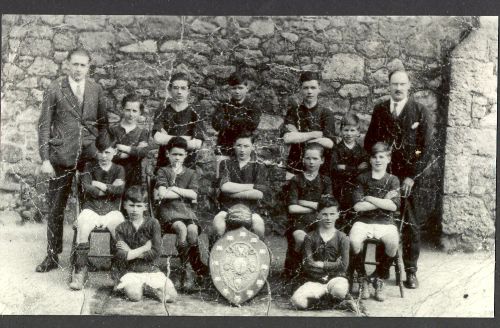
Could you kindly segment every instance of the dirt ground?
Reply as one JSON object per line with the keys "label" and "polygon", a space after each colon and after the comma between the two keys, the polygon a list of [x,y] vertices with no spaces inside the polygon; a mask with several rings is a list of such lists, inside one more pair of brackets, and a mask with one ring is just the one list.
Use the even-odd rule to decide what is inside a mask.
{"label": "dirt ground", "polygon": [[[111,280],[105,270],[91,273],[89,282],[83,291],[71,291],[67,286],[69,274],[68,257],[72,234],[71,227],[67,225],[64,232],[65,249],[60,258],[62,268],[43,274],[37,273],[33,270],[45,255],[46,245],[46,224],[29,223],[22,226],[16,224],[13,212],[0,212],[0,256],[2,263],[0,270],[0,315],[19,314],[42,315],[62,315],[95,314],[114,315],[118,314],[135,315],[185,315],[218,316],[222,315],[283,316],[353,316],[353,314],[340,309],[327,309],[312,311],[296,311],[290,306],[287,287],[280,284],[279,275],[283,264],[287,241],[281,237],[268,237],[273,253],[269,289],[265,286],[261,292],[254,299],[240,307],[231,306],[213,289],[190,295],[181,295],[176,303],[170,304],[165,308],[157,300],[149,299],[139,303],[132,303],[110,293]],[[468,254],[462,253],[447,254],[426,246],[422,251],[418,276],[421,287],[415,290],[405,289],[405,297],[401,298],[392,276],[386,286],[387,301],[381,303],[372,299],[362,302],[368,316],[413,317],[494,317],[494,277],[495,261],[493,252]]]}

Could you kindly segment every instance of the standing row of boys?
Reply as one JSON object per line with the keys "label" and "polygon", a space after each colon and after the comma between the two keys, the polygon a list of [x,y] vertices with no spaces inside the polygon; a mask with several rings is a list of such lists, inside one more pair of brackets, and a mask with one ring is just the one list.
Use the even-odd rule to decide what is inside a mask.
{"label": "standing row of boys", "polygon": [[[197,199],[198,175],[194,169],[196,151],[203,145],[204,135],[200,117],[188,102],[190,79],[185,73],[175,73],[168,84],[172,102],[156,112],[151,136],[159,147],[154,200],[159,201],[158,221],[143,215],[147,207],[147,188],[143,187],[141,161],[150,149],[148,145],[149,133],[136,125],[144,109],[140,98],[133,94],[125,96],[122,101],[123,116],[118,126],[108,127],[106,102],[101,87],[87,77],[91,55],[83,49],[76,49],[68,54],[69,74],[54,81],[45,93],[39,125],[39,138],[42,173],[50,175],[47,256],[35,270],[44,273],[59,266],[58,256],[62,251],[62,232],[64,210],[75,172],[80,171],[85,201],[77,222],[78,227],[75,268],[70,288],[82,289],[85,281],[90,232],[97,226],[107,227],[118,244],[113,274],[117,281],[127,271],[152,273],[151,279],[165,279],[154,264],[159,255],[162,233],[173,232],[177,234],[177,247],[184,270],[181,285],[190,291],[208,271],[201,260],[197,242],[200,231],[192,204]],[[399,245],[399,233],[394,223],[394,212],[405,211],[407,224],[403,228],[403,256],[406,273],[405,287],[418,288],[416,275],[419,250],[419,231],[413,213],[413,186],[425,166],[429,130],[428,113],[422,105],[408,98],[409,82],[407,73],[400,70],[389,74],[391,99],[375,107],[363,147],[355,143],[360,133],[358,116],[350,112],[343,117],[341,124],[341,140],[336,142],[333,112],[318,104],[320,79],[317,73],[303,72],[300,77],[303,104],[288,109],[282,129],[283,140],[290,148],[287,164],[287,198],[289,225],[286,234],[288,245],[284,276],[292,279],[303,264],[306,280],[328,283],[328,291],[342,299],[347,293],[345,274],[349,261],[349,248],[352,252],[351,263],[362,278],[364,297],[369,297],[368,283],[359,254],[366,238],[381,239],[385,247],[377,251],[380,263],[372,280],[377,300],[383,300],[382,286]],[[239,73],[233,73],[228,81],[232,98],[218,109],[212,119],[212,126],[218,133],[216,154],[221,210],[214,218],[211,243],[226,231],[226,218],[233,211],[240,216],[244,204],[252,223],[252,229],[259,237],[264,238],[264,220],[259,214],[259,203],[268,197],[270,190],[265,166],[257,161],[254,149],[254,137],[260,118],[260,111],[248,101],[249,81]],[[306,307],[308,296],[300,287],[292,298],[298,307]],[[120,211],[120,203],[127,214],[126,220]]]}

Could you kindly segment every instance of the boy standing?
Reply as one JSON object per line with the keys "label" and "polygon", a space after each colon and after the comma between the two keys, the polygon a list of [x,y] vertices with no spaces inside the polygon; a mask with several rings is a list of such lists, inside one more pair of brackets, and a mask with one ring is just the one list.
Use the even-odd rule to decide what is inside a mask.
{"label": "boy standing", "polygon": [[[170,139],[176,136],[186,139],[188,146],[188,150],[193,151],[200,149],[204,139],[202,122],[199,115],[188,103],[190,83],[189,76],[185,73],[180,72],[172,75],[168,88],[172,98],[172,103],[161,109],[155,113],[154,122],[152,133],[155,142],[160,145],[157,162],[157,167],[168,166],[168,159],[166,156],[166,145]],[[191,167],[195,164],[195,154],[192,152],[186,161],[186,166]]]}
{"label": "boy standing", "polygon": [[356,141],[359,136],[359,119],[356,114],[349,112],[343,116],[341,123],[341,132],[342,140],[332,149],[331,168],[331,177],[334,197],[340,202],[340,210],[345,214],[338,222],[338,227],[344,231],[349,231],[350,211],[353,205],[352,200],[352,193],[356,186],[356,178],[362,171],[368,168],[368,157],[364,149]]}
{"label": "boy standing", "polygon": [[118,125],[109,128],[110,134],[118,141],[116,146],[118,153],[113,160],[114,163],[122,166],[125,170],[125,181],[126,187],[143,184],[142,177],[142,170],[141,161],[147,155],[148,149],[148,133],[146,129],[140,128],[137,124],[140,117],[144,112],[144,105],[138,96],[134,94],[128,94],[122,100],[122,106],[123,116]]}
{"label": "boy standing", "polygon": [[354,257],[353,265],[362,281],[362,298],[366,300],[370,296],[368,283],[361,253],[364,241],[368,238],[374,238],[382,241],[385,248],[385,255],[379,260],[380,264],[375,271],[375,279],[373,284],[375,289],[375,300],[384,301],[383,289],[385,272],[390,268],[399,247],[399,234],[394,219],[394,212],[399,209],[400,203],[399,181],[397,177],[386,172],[391,159],[391,149],[384,143],[378,142],[373,145],[370,159],[371,171],[361,174],[357,179],[358,184],[353,194],[354,210],[359,213],[357,219],[351,229],[349,236]]}
{"label": "boy standing", "polygon": [[[116,229],[117,251],[114,257],[112,268],[113,279],[118,290],[123,289],[130,300],[135,301],[139,301],[142,297],[146,284],[146,291],[152,291],[160,300],[173,301],[177,294],[171,283],[160,269],[157,262],[161,251],[161,231],[159,222],[156,219],[143,215],[147,209],[147,192],[142,186],[132,186],[125,193],[123,206],[127,214],[126,220],[118,225]],[[137,273],[133,276],[129,274],[130,280],[123,277],[129,273]]]}
{"label": "boy standing", "polygon": [[166,147],[169,165],[159,169],[157,176],[156,186],[158,189],[158,198],[161,202],[160,207],[160,217],[163,233],[175,232],[177,239],[177,248],[181,261],[182,270],[181,283],[181,287],[188,291],[192,291],[195,286],[193,268],[198,277],[205,275],[208,270],[207,266],[202,262],[198,246],[199,227],[196,215],[192,208],[192,202],[197,199],[198,183],[199,177],[196,171],[185,167],[183,164],[187,156],[188,143],[184,138],[178,137],[173,137],[169,141]]}
{"label": "boy standing", "polygon": [[[334,116],[332,111],[318,104],[318,96],[321,90],[320,85],[320,78],[318,73],[308,71],[302,73],[300,77],[301,93],[303,97],[303,101],[301,105],[297,107],[291,107],[288,111],[285,118],[282,130],[283,139],[286,144],[291,144],[287,162],[287,179],[304,170],[302,159],[303,152],[306,144],[313,142],[318,143],[326,149],[332,149],[335,132],[335,127]],[[322,171],[323,174],[328,175],[329,164],[327,163]],[[328,162],[331,155],[326,154]]]}
{"label": "boy standing", "polygon": [[288,247],[285,262],[285,267],[284,276],[287,278],[295,277],[300,265],[302,256],[300,251],[305,237],[307,233],[315,229],[315,225],[317,217],[316,212],[318,203],[323,196],[332,194],[331,178],[319,174],[320,168],[324,161],[323,147],[317,143],[307,143],[305,150],[303,160],[305,171],[296,175],[290,180],[288,198],[288,213],[289,225],[286,234],[288,242]]}
{"label": "boy standing", "polygon": [[124,219],[120,209],[120,201],[124,188],[124,168],[113,163],[112,160],[116,153],[115,142],[107,133],[99,136],[96,142],[97,154],[97,163],[87,163],[81,178],[81,182],[83,191],[83,210],[78,216],[76,223],[77,229],[74,270],[72,274],[72,280],[70,284],[70,288],[76,290],[81,290],[85,282],[87,273],[87,262],[89,250],[89,237],[92,230],[97,227],[106,227],[110,232],[113,238],[115,238],[115,229]]}
{"label": "boy standing", "polygon": [[216,111],[212,118],[212,126],[218,132],[217,145],[218,164],[224,159],[228,159],[232,154],[235,138],[241,130],[246,130],[252,133],[257,129],[260,119],[261,113],[249,100],[247,96],[249,91],[249,82],[246,76],[239,72],[235,72],[230,75],[227,82],[229,86],[231,94],[231,100],[227,103],[223,103]]}
{"label": "boy standing", "polygon": [[247,131],[243,131],[235,137],[234,146],[234,156],[230,159],[225,160],[221,162],[220,173],[220,202],[222,210],[214,218],[213,223],[214,229],[218,237],[222,236],[226,230],[226,219],[229,209],[234,205],[239,204],[243,204],[249,207],[252,212],[252,229],[261,239],[264,237],[265,229],[264,219],[257,213],[261,201],[269,197],[270,190],[268,184],[268,175],[266,167],[262,164],[252,160],[251,154],[254,150],[254,138],[253,134]]}
{"label": "boy standing", "polygon": [[[342,300],[346,297],[349,287],[349,283],[345,277],[347,268],[349,263],[349,239],[345,234],[335,228],[335,222],[339,217],[339,205],[337,201],[331,197],[322,197],[318,203],[317,214],[318,225],[316,229],[305,236],[303,249],[305,278],[307,282],[296,290],[292,297],[292,302],[298,309],[305,309],[309,307],[311,298],[319,299],[324,295],[328,294],[334,298]],[[318,286],[319,293],[317,296],[309,293]]]}

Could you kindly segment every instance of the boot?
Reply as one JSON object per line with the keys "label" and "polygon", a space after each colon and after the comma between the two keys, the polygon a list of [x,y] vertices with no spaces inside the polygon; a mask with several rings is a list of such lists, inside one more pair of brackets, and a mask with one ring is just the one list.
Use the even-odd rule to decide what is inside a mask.
{"label": "boot", "polygon": [[186,242],[178,243],[177,248],[179,254],[181,265],[181,271],[180,288],[188,292],[194,290],[194,273],[190,263],[189,262],[189,247]]}
{"label": "boot", "polygon": [[380,271],[380,275],[376,277],[373,283],[375,290],[375,299],[378,301],[382,302],[385,300],[385,296],[383,292],[384,283],[384,279],[385,275],[389,272],[390,267],[393,263],[394,257],[389,257],[388,255],[384,254],[380,256],[379,261]]}
{"label": "boot", "polygon": [[83,243],[78,245],[75,251],[75,260],[74,269],[72,275],[72,280],[69,287],[74,290],[82,290],[87,279],[88,272],[87,261],[88,261],[89,245],[88,243]]}
{"label": "boot", "polygon": [[365,277],[360,277],[359,280],[358,280],[361,286],[359,291],[361,294],[361,299],[366,300],[370,298],[369,280]]}
{"label": "boot", "polygon": [[204,264],[201,258],[201,254],[200,253],[198,244],[189,246],[189,261],[195,273],[196,277],[196,284],[198,289],[204,289],[206,280],[204,279],[209,276],[209,270],[208,266]]}
{"label": "boot", "polygon": [[374,297],[377,301],[382,302],[385,300],[385,296],[383,292],[384,282],[384,280],[380,278],[376,277],[373,283],[373,285],[375,289],[375,293]]}
{"label": "boot", "polygon": [[57,254],[47,254],[47,255],[40,265],[39,264],[36,268],[36,272],[40,272],[41,273],[50,271],[59,267],[58,256]]}

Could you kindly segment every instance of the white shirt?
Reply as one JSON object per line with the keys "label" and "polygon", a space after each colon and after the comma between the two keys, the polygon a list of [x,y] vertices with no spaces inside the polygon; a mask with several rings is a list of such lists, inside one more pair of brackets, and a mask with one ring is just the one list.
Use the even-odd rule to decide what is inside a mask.
{"label": "white shirt", "polygon": [[82,80],[78,82],[74,80],[69,76],[68,75],[68,80],[72,91],[75,95],[79,95],[77,93],[77,87],[80,86],[81,93],[82,97],[83,98],[85,87],[85,79],[82,79]]}
{"label": "white shirt", "polygon": [[406,98],[402,100],[397,102],[395,101],[391,98],[390,101],[390,109],[391,113],[393,112],[394,104],[397,103],[397,107],[396,109],[397,113],[396,116],[398,116],[402,113],[401,112],[406,104],[408,100],[408,98]]}

